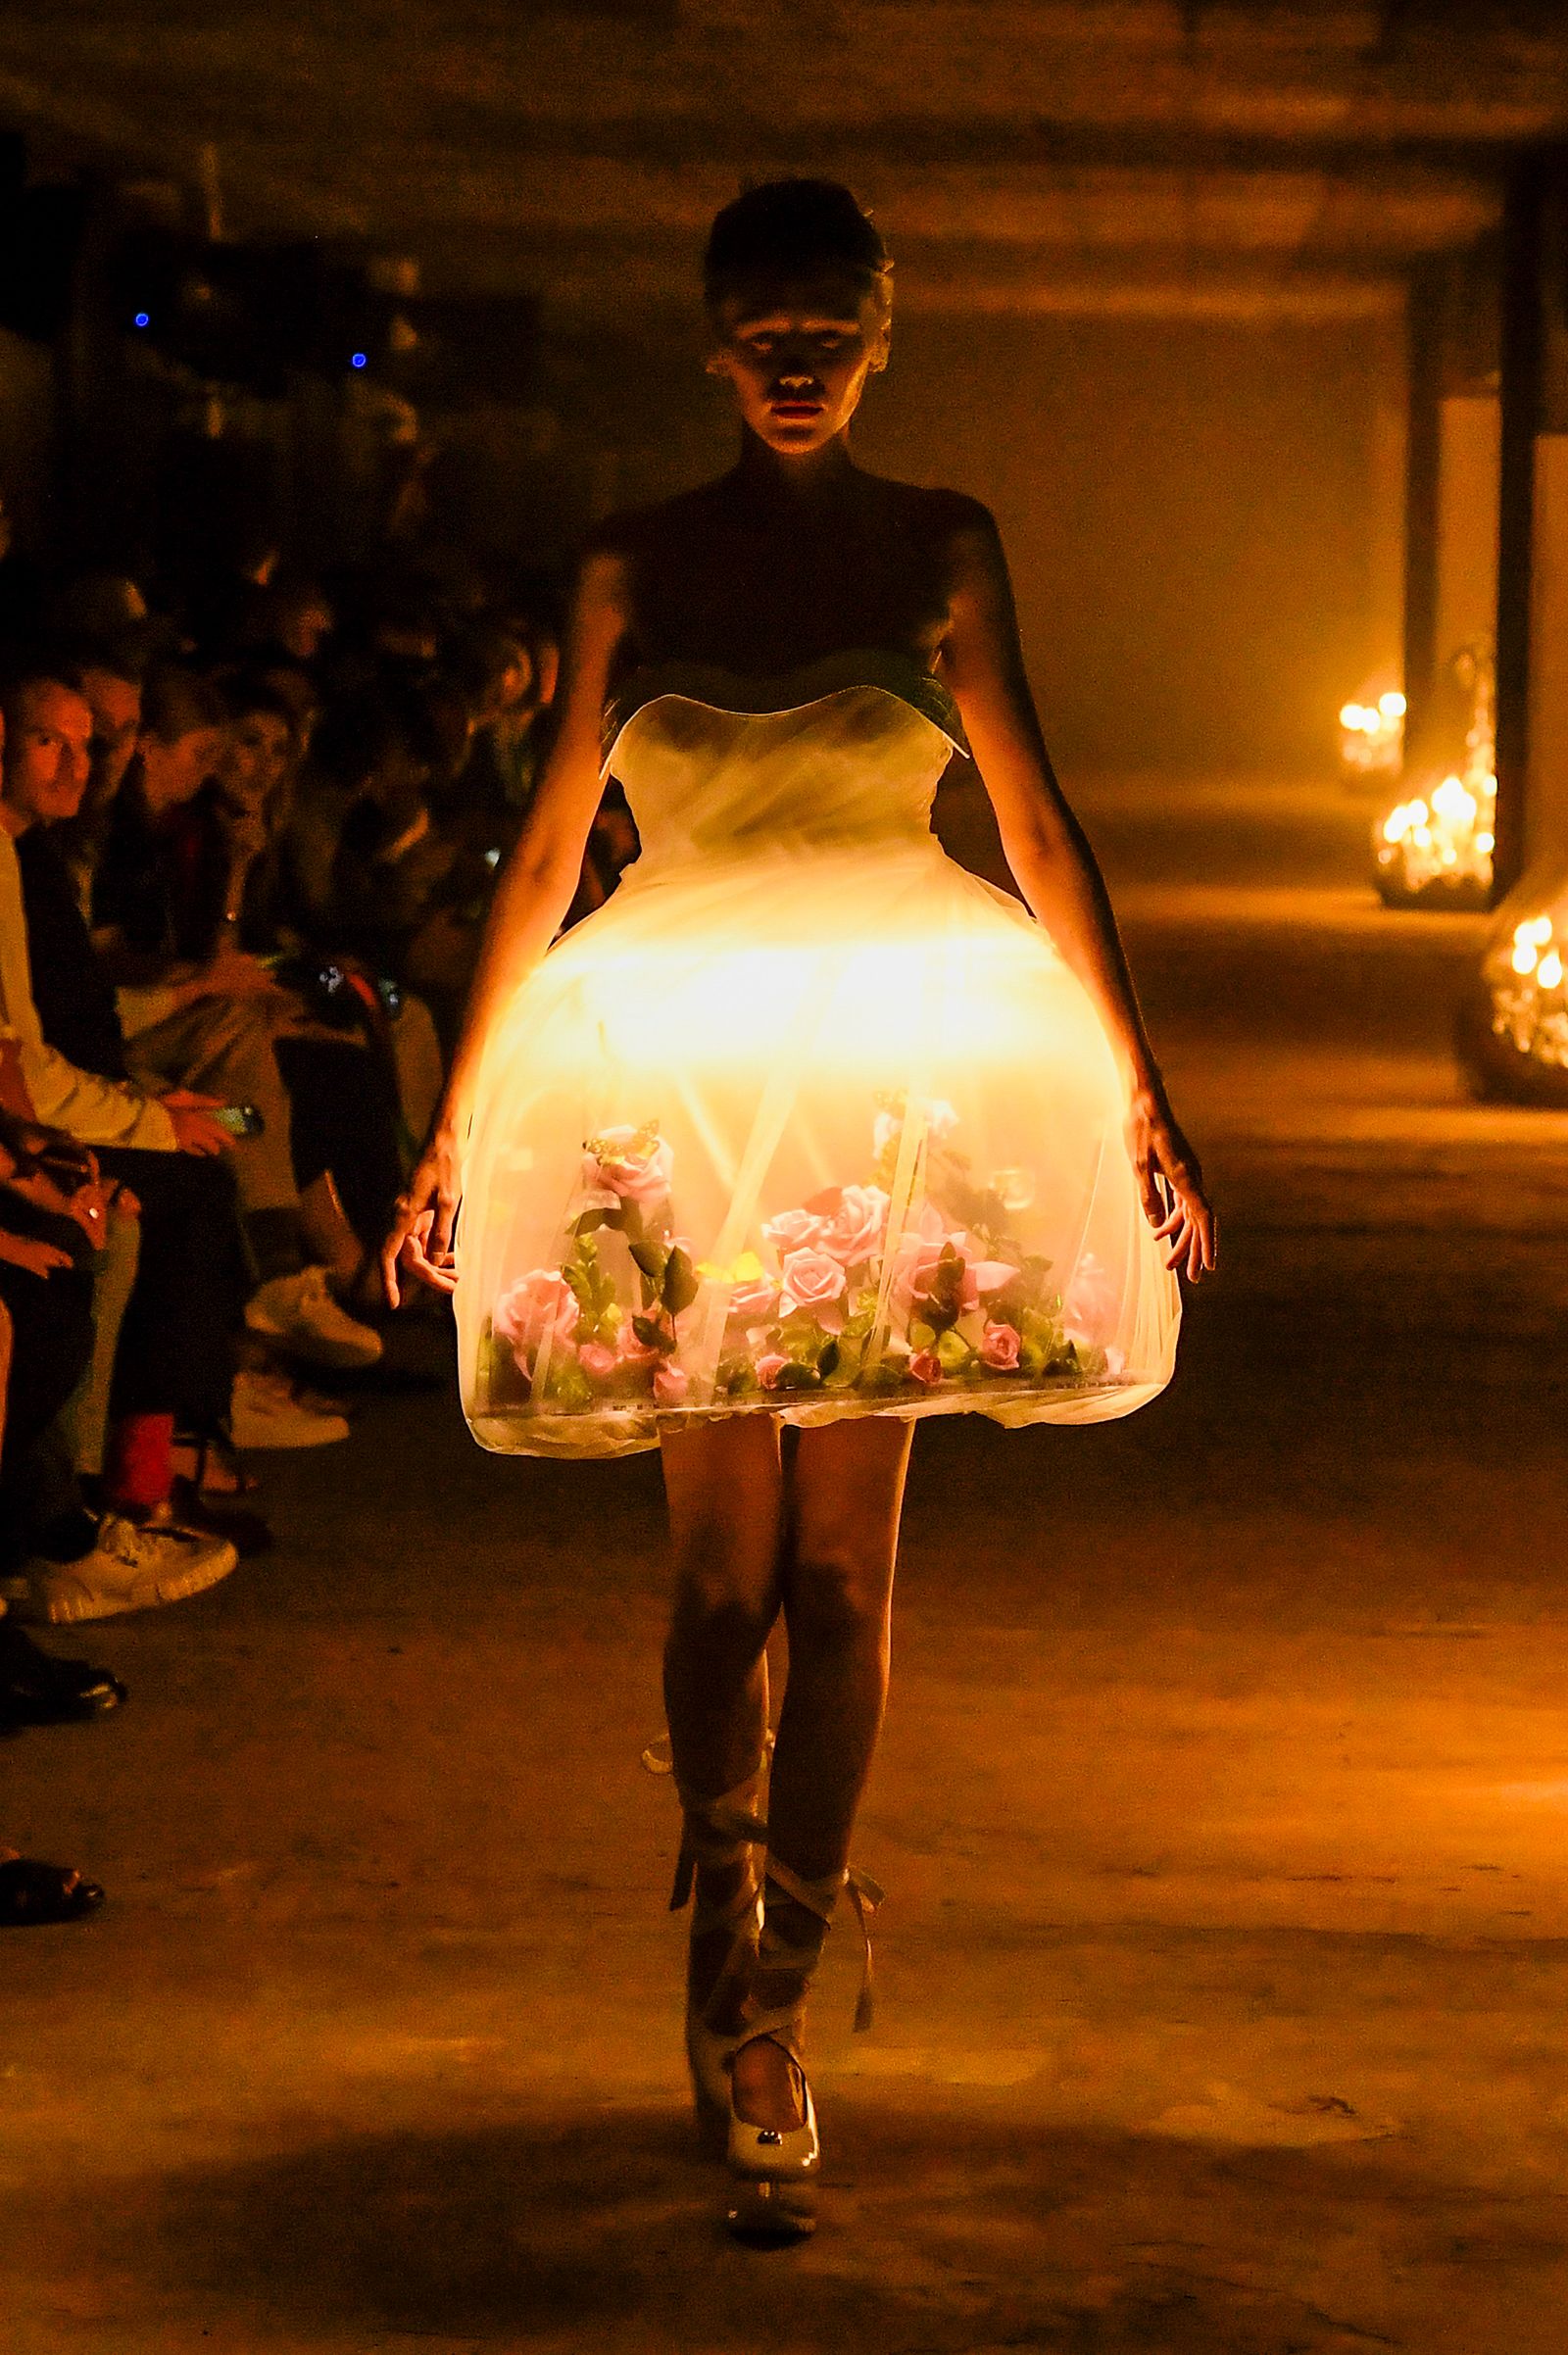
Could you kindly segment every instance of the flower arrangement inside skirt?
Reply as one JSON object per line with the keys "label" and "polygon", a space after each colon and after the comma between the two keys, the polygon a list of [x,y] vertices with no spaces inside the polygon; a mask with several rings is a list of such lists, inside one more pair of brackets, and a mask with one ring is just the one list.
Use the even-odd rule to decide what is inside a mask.
{"label": "flower arrangement inside skirt", "polygon": [[[512,1277],[493,1300],[481,1346],[490,1409],[535,1405],[558,1415],[633,1406],[645,1412],[789,1405],[806,1393],[880,1405],[916,1404],[939,1394],[1115,1382],[1120,1353],[1095,1337],[1105,1328],[1104,1274],[1091,1255],[1080,1258],[1058,1291],[1049,1260],[1024,1252],[1007,1230],[1006,1171],[980,1185],[956,1140],[956,1114],[940,1100],[922,1104],[921,1185],[888,1249],[891,1202],[899,1183],[907,1103],[892,1093],[879,1100],[870,1124],[868,1169],[760,1219],[757,1241],[726,1265],[698,1260],[678,1228],[678,1177],[671,1149],[655,1122],[608,1128],[588,1140],[564,1260]],[[684,1358],[715,1315],[723,1319],[713,1377],[697,1388]]]}

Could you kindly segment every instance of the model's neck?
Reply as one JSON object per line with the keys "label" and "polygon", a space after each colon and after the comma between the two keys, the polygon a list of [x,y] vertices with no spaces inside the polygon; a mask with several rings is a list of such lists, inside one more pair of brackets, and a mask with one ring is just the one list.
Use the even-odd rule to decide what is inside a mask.
{"label": "model's neck", "polygon": [[14,839],[19,839],[31,823],[31,817],[9,801],[0,798],[0,827]]}
{"label": "model's neck", "polygon": [[742,432],[742,446],[736,472],[743,485],[762,496],[777,500],[815,501],[831,495],[856,471],[849,448],[847,427],[817,449],[796,455],[779,454],[747,425]]}

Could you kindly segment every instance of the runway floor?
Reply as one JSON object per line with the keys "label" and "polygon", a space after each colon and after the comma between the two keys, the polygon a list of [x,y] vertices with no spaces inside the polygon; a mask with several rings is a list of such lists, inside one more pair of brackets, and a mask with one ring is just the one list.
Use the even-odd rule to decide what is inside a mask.
{"label": "runway floor", "polygon": [[669,1789],[639,1772],[639,1748],[660,1728],[661,1514],[656,1468],[500,1462],[473,1449],[445,1392],[395,1388],[366,1396],[347,1446],[270,1463],[268,1496],[286,1543],[202,1599],[91,1632],[133,1694],[118,1722],[23,1736],[4,1748],[3,1837],[98,1873],[111,1901],[88,1925],[7,1937],[0,2338],[17,2355],[320,2355],[420,2346],[618,2355],[959,2355],[1026,2347],[1091,2355],[1528,2355],[1561,2346],[1568,2252],[1568,1119],[1467,1107],[1446,1054],[1449,1006],[1480,943],[1474,920],[1383,916],[1357,879],[1363,812],[1334,792],[1219,786],[1194,800],[1129,783],[1083,796],[1124,904],[1157,1036],[1226,1213],[1224,1280],[1194,1302],[1176,1388],[1126,1425],[1008,1436],[974,1421],[920,1433],[898,1599],[894,1703],[857,1851],[884,1885],[876,2032],[852,2037],[853,1940],[829,1958],[814,2042],[828,2162],[818,2238],[782,2257],[728,2246],[685,2123],[676,1994],[681,1928],[663,1910],[675,1828]]}

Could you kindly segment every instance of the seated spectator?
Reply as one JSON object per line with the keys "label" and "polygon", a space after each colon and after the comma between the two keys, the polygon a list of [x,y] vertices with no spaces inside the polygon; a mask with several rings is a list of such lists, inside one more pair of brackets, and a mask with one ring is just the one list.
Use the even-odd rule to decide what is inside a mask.
{"label": "seated spectator", "polygon": [[[105,1516],[96,1529],[35,1553],[23,1605],[29,1615],[60,1620],[99,1616],[194,1592],[228,1573],[236,1557],[229,1540],[175,1519],[172,1510],[174,1431],[221,1434],[228,1416],[243,1280],[230,1178],[220,1156],[226,1138],[202,1100],[173,1090],[157,1098],[114,1071],[77,1062],[43,1031],[34,998],[19,844],[53,819],[74,815],[85,785],[92,718],[83,698],[58,681],[18,681],[0,702],[5,727],[0,784],[0,1021],[15,1038],[30,1110],[98,1153],[106,1175],[128,1187],[141,1208],[141,1249],[115,1358],[110,1446],[104,1475]],[[97,1025],[114,1046],[113,1004],[94,966],[70,876],[59,866],[60,921],[78,930],[78,954],[62,967],[77,986],[64,1010],[86,1039]]]}
{"label": "seated spectator", "polygon": [[[248,1243],[262,1281],[245,1313],[252,1329],[312,1361],[341,1369],[371,1364],[381,1355],[380,1336],[345,1309],[341,1298],[360,1278],[374,1242],[342,1220],[331,1190],[319,1184],[314,1208],[306,1197],[329,1169],[348,1193],[374,1195],[374,1218],[383,1215],[402,1179],[394,1133],[389,1172],[384,1143],[365,1190],[337,1162],[348,1154],[358,1170],[385,1137],[386,1115],[372,1077],[335,1061],[337,1093],[322,1091],[319,1055],[295,1055],[312,1031],[297,1002],[253,955],[238,947],[246,891],[269,844],[265,807],[286,753],[290,717],[277,699],[261,690],[248,698],[246,745],[230,744],[230,715],[217,690],[195,672],[163,670],[148,679],[136,751],[113,811],[92,884],[94,946],[121,989],[118,1007],[130,1038],[121,1046],[130,1070],[152,1089],[172,1082],[260,1113],[262,1127],[236,1145],[233,1161]],[[41,842],[23,860],[40,927],[55,942],[67,937],[53,847]],[[46,1029],[53,992],[37,989]],[[211,779],[225,766],[229,791]],[[324,1120],[331,1143],[318,1152]]]}
{"label": "seated spectator", "polygon": [[[82,1376],[93,1343],[91,1258],[109,1222],[111,1192],[89,1157],[7,1108],[24,1100],[14,1041],[0,1041],[0,1583],[17,1575],[26,1560],[32,1539],[60,1509],[63,1494],[45,1444],[52,1425]],[[96,1716],[122,1703],[125,1690],[110,1671],[43,1652],[0,1601],[0,1732]],[[53,1168],[39,1157],[51,1153]]]}

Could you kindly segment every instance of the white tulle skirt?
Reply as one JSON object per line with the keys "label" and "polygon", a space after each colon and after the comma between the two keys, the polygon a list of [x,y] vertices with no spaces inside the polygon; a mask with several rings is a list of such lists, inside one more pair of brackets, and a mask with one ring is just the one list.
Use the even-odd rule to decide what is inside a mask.
{"label": "white tulle skirt", "polygon": [[772,1411],[799,1425],[862,1414],[919,1416],[977,1410],[1007,1426],[1119,1417],[1155,1396],[1173,1372],[1180,1296],[1142,1212],[1124,1139],[1127,1104],[1116,1061],[1088,997],[1026,910],[951,863],[932,839],[892,839],[633,868],[609,904],[559,944],[521,990],[488,1044],[464,1170],[457,1297],[465,1410],[479,1442],[499,1451],[606,1457],[647,1447],[695,1419]]}

